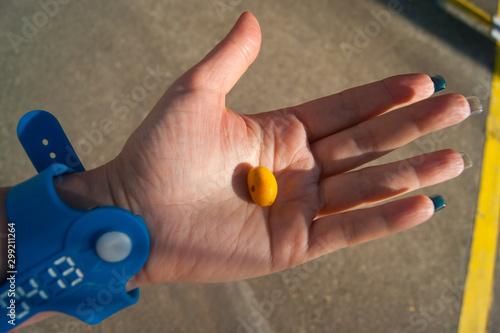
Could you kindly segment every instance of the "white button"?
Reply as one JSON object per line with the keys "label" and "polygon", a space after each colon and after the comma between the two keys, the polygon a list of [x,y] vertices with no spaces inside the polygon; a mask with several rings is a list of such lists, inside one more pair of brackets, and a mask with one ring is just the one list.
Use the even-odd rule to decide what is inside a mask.
{"label": "white button", "polygon": [[121,232],[113,231],[104,234],[99,238],[96,244],[96,250],[99,257],[103,260],[109,262],[117,262],[121,261],[126,258],[130,254],[132,246],[131,239],[125,234]]}

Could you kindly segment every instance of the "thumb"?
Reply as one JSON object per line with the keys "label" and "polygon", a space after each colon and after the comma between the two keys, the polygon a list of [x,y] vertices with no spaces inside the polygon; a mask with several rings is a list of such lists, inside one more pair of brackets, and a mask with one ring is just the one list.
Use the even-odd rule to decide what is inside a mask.
{"label": "thumb", "polygon": [[195,90],[202,89],[216,90],[226,95],[257,57],[260,48],[261,40],[261,33],[258,21],[250,12],[244,12],[239,18],[232,29],[224,39],[208,54],[197,64],[186,73],[181,79],[182,83],[186,88]]}

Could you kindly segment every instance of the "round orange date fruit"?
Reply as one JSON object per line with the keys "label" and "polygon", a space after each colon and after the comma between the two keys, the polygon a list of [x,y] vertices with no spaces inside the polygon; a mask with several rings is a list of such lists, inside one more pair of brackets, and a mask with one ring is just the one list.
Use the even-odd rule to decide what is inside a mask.
{"label": "round orange date fruit", "polygon": [[270,170],[263,166],[256,166],[249,171],[248,175],[247,180],[249,191],[254,202],[258,205],[264,207],[272,205],[276,198],[278,190],[277,185],[276,179]]}

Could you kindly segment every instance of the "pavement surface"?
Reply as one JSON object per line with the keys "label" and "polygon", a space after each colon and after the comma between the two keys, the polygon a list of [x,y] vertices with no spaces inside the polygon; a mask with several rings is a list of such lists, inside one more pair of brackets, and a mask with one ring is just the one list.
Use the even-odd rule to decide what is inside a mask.
{"label": "pavement surface", "polygon": [[[469,153],[475,165],[457,179],[418,192],[428,195],[439,193],[448,201],[448,207],[417,228],[379,240],[335,252],[319,260],[282,272],[251,280],[220,284],[166,284],[143,287],[139,303],[93,327],[67,316],[60,315],[19,331],[24,333],[45,332],[419,332],[456,332],[459,318],[478,192],[495,47],[493,42],[444,12],[431,1],[326,1],[245,1],[241,0],[177,1],[62,1],[0,1],[0,186],[14,185],[34,175],[35,171],[17,140],[15,130],[19,118],[30,109],[45,109],[57,116],[88,170],[116,157],[127,138],[142,120],[172,81],[203,57],[229,30],[242,11],[250,10],[262,25],[263,41],[259,57],[227,98],[229,108],[241,113],[255,113],[297,104],[395,74],[418,72],[442,75],[448,82],[447,92],[479,96],[485,107],[485,112],[455,127],[425,137],[385,157],[385,162],[440,149],[451,148]],[[164,73],[158,85],[133,107],[125,121],[113,116],[112,105],[137,87],[148,72],[155,69]],[[114,129],[99,142],[89,143],[88,134],[106,118],[113,120]],[[497,288],[488,332],[500,332],[500,294]],[[490,13],[496,13],[496,0],[475,1]],[[497,287],[500,274],[497,263]]]}

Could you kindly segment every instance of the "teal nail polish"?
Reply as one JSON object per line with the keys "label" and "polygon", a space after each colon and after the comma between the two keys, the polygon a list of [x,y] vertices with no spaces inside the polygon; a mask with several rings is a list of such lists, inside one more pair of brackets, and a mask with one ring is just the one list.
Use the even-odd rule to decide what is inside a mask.
{"label": "teal nail polish", "polygon": [[446,88],[446,82],[444,79],[441,75],[436,75],[431,77],[430,77],[434,85],[435,92],[442,90]]}
{"label": "teal nail polish", "polygon": [[444,198],[440,195],[434,195],[429,197],[432,201],[434,205],[434,211],[436,212],[446,207],[447,205],[447,204]]}

